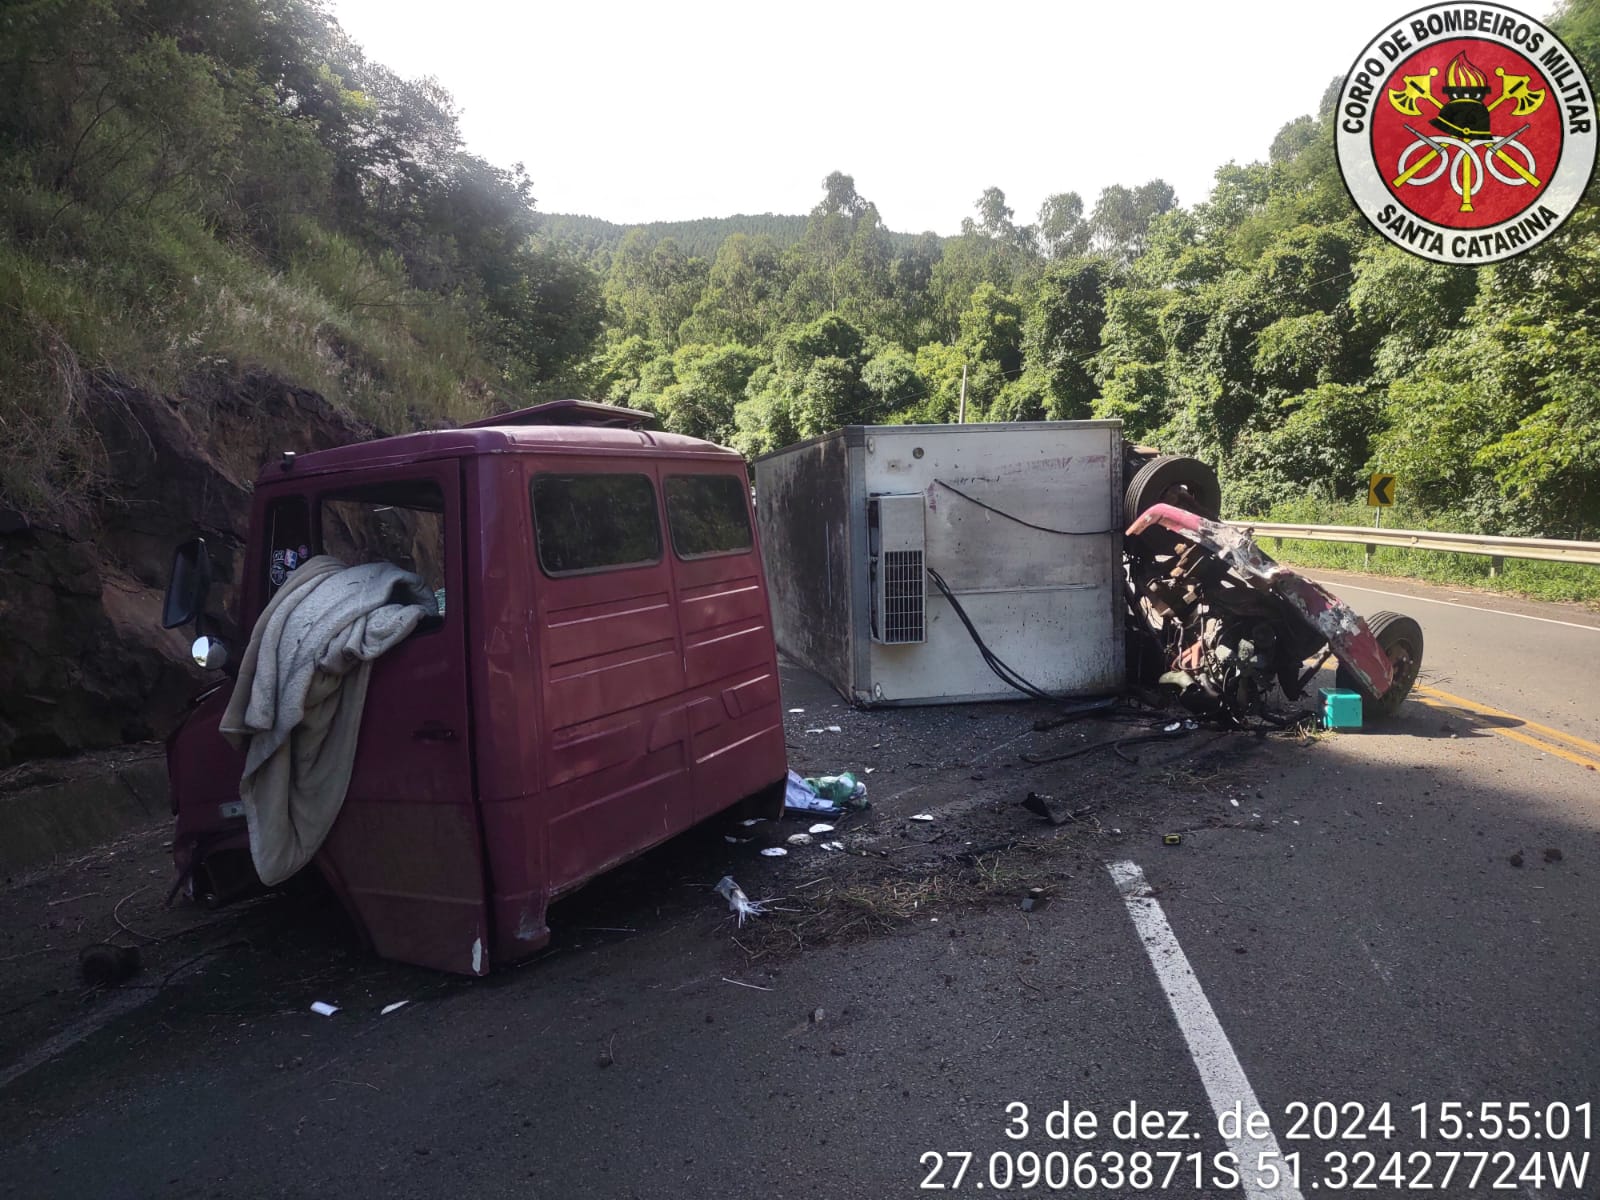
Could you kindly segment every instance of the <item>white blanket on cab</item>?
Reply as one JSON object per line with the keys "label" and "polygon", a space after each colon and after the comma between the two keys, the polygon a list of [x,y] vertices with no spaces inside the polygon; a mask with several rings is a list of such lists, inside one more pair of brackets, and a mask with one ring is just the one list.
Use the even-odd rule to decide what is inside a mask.
{"label": "white blanket on cab", "polygon": [[311,860],[332,827],[345,797],[351,776],[372,661],[411,634],[423,616],[437,613],[436,601],[418,576],[384,562],[347,567],[330,556],[317,556],[294,571],[263,611],[251,635],[220,729],[246,755],[240,790],[248,825],[251,854],[260,879],[269,886],[285,880]]}

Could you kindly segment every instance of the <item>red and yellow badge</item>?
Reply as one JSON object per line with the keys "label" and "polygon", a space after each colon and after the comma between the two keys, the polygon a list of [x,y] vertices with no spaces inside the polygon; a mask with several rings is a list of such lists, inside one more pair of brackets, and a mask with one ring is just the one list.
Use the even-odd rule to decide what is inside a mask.
{"label": "red and yellow badge", "polygon": [[1398,21],[1367,46],[1344,81],[1337,118],[1336,148],[1341,171],[1352,198],[1369,221],[1393,243],[1436,262],[1475,264],[1498,261],[1533,248],[1546,239],[1581,202],[1597,157],[1594,97],[1573,55],[1547,28],[1531,18],[1496,4],[1446,3],[1422,9]]}

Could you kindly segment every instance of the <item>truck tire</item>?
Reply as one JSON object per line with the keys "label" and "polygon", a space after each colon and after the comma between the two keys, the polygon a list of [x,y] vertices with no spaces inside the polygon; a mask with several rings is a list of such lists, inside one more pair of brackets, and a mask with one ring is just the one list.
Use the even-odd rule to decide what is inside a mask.
{"label": "truck tire", "polygon": [[1336,680],[1338,687],[1362,694],[1364,711],[1382,719],[1393,716],[1411,691],[1419,674],[1423,655],[1423,635],[1419,624],[1413,618],[1384,610],[1367,621],[1368,627],[1394,668],[1394,680],[1388,691],[1381,696],[1374,696],[1342,665],[1337,669]]}
{"label": "truck tire", "polygon": [[1132,477],[1125,488],[1124,507],[1125,524],[1130,525],[1144,512],[1155,504],[1165,502],[1213,520],[1220,518],[1221,491],[1216,472],[1208,465],[1191,457],[1163,455],[1147,461]]}

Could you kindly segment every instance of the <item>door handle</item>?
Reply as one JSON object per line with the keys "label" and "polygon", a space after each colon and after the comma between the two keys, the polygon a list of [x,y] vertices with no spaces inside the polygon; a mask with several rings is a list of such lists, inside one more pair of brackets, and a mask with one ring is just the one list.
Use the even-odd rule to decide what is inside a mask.
{"label": "door handle", "polygon": [[450,742],[456,739],[456,731],[436,721],[428,721],[414,731],[412,740],[423,741]]}

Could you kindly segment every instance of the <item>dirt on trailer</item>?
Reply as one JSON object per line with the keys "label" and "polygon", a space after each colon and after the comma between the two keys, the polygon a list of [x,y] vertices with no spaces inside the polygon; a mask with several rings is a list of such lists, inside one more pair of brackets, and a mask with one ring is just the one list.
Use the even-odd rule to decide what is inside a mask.
{"label": "dirt on trailer", "polygon": [[[1133,705],[1062,721],[1063,705],[1032,701],[857,711],[811,673],[785,663],[783,685],[790,766],[803,777],[851,772],[867,786],[868,807],[830,818],[801,812],[753,825],[716,819],[591,882],[549,910],[554,940],[536,959],[648,934],[720,942],[729,974],[754,983],[811,948],[889,934],[913,923],[948,922],[976,906],[1008,906],[1024,911],[1069,904],[1113,856],[1182,851],[1184,834],[1198,828],[1268,828],[1259,815],[1270,741],[1311,748],[1317,737],[1293,725],[1281,732],[1222,732]],[[249,1022],[300,1014],[311,1000],[334,996],[345,1004],[430,996],[467,986],[495,986],[538,969],[533,963],[499,969],[484,982],[381,961],[359,944],[337,903],[311,878],[212,913],[180,897],[168,905],[170,826],[163,820],[81,856],[3,882],[0,896],[0,1079],[24,1065],[52,1038],[72,1037],[146,1001],[159,1001],[142,1025],[225,1038]],[[119,984],[86,982],[79,955],[96,943],[138,949],[139,969]],[[741,924],[715,886],[726,876],[766,910]],[[138,1042],[142,1026],[116,1035]]]}

